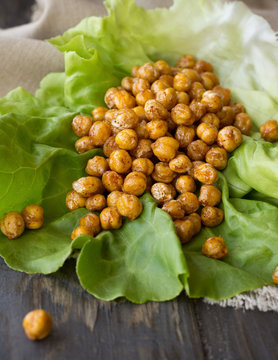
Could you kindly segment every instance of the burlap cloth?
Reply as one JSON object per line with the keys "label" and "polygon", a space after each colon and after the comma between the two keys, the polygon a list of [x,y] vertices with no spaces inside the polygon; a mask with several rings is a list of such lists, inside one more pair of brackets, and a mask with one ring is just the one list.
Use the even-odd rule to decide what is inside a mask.
{"label": "burlap cloth", "polygon": [[[9,91],[18,86],[22,86],[32,93],[38,88],[41,79],[50,72],[58,72],[64,70],[63,55],[57,50],[43,40],[63,33],[67,29],[74,26],[82,19],[91,15],[100,16],[104,16],[106,13],[102,0],[38,0],[34,6],[33,11],[32,21],[28,24],[0,31],[0,96],[4,96]],[[232,306],[236,308],[254,309],[258,309],[262,311],[267,311],[271,310],[278,311],[278,288],[269,286],[257,290],[239,295],[227,300],[217,302],[206,299],[203,300],[210,303],[216,303],[222,306]],[[274,30],[278,31],[278,0],[245,0],[244,2],[256,13],[265,17],[270,23]],[[137,0],[137,4],[149,8],[153,8],[161,6],[168,6],[172,4],[172,0]]]}

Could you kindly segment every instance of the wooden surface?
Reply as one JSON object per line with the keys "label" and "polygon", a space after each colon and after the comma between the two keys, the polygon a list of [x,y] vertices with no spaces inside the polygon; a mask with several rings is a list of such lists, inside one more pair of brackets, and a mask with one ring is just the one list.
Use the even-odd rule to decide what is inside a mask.
{"label": "wooden surface", "polygon": [[[95,299],[80,287],[74,273],[74,261],[70,259],[58,273],[48,276],[22,274],[11,270],[0,259],[0,360],[7,360],[41,360],[75,360],[138,359],[147,360],[212,359],[231,360],[244,359],[273,360],[278,359],[278,314],[271,312],[245,311],[208,305],[199,300],[188,300],[183,293],[178,299],[163,303],[150,303],[143,305],[135,305],[128,302],[105,302]],[[47,339],[39,342],[31,342],[25,337],[21,324],[23,316],[30,310],[42,307],[53,315],[54,325],[52,333]],[[28,19],[32,0],[0,0],[0,28],[23,23]]]}

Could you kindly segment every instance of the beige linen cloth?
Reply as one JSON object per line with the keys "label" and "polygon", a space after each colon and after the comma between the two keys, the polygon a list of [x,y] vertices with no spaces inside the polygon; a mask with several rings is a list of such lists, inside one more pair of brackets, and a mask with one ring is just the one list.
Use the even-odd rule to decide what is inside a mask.
{"label": "beige linen cloth", "polygon": [[[106,11],[101,0],[38,0],[34,6],[32,20],[28,24],[0,31],[0,96],[4,96],[9,91],[18,86],[22,86],[33,94],[39,86],[40,80],[50,72],[58,72],[64,70],[63,55],[57,50],[49,44],[42,40],[61,34],[69,28],[74,26],[85,17],[92,16],[104,16]],[[239,295],[227,300],[216,302],[205,298],[204,301],[222,306],[231,306],[237,308],[254,309],[258,309],[262,311],[278,311],[278,287],[271,286],[267,286],[257,290]],[[278,31],[278,0],[245,0],[244,2],[256,13],[265,17],[270,23],[274,30]],[[172,0],[137,0],[137,4],[148,8],[152,8],[172,5]]]}

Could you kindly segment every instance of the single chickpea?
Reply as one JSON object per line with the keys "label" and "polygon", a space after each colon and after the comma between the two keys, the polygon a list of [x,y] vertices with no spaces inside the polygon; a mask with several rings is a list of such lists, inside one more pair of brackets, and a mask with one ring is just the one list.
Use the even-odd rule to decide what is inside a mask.
{"label": "single chickpea", "polygon": [[110,123],[111,123],[115,116],[117,115],[118,111],[117,109],[111,109],[109,110],[105,113],[103,121]]}
{"label": "single chickpea", "polygon": [[186,54],[188,55],[183,55],[183,56],[179,58],[176,64],[177,67],[188,68],[193,68],[195,65],[195,57],[190,54]]}
{"label": "single chickpea", "polygon": [[174,77],[169,74],[163,74],[165,75],[161,75],[159,78],[159,80],[164,82],[164,83],[168,85],[168,88],[172,88],[173,87],[173,83]]}
{"label": "single chickpea", "polygon": [[111,124],[113,130],[116,134],[122,130],[127,129],[134,129],[139,123],[140,122],[138,117],[135,112],[131,109],[122,109],[117,112],[116,116],[112,119]]}
{"label": "single chickpea", "polygon": [[221,259],[227,256],[228,252],[227,248],[226,248],[224,240],[221,236],[216,236],[218,237],[211,237],[207,239],[203,245],[202,250],[202,252],[205,256],[210,257],[216,259]]}
{"label": "single chickpea", "polygon": [[137,135],[139,139],[147,139],[149,138],[149,134],[147,130],[147,122],[144,120],[140,121],[140,122],[135,129]]}
{"label": "single chickpea", "polygon": [[276,267],[273,273],[272,278],[273,282],[276,284],[278,284],[278,267]]}
{"label": "single chickpea", "polygon": [[208,90],[203,93],[201,103],[205,105],[206,105],[208,112],[212,112],[214,113],[219,112],[223,105],[222,103],[222,100],[219,94],[214,91],[210,90]]}
{"label": "single chickpea", "polygon": [[150,82],[146,80],[141,78],[135,78],[133,79],[132,92],[135,97],[138,93],[139,93],[151,88]]}
{"label": "single chickpea", "polygon": [[110,157],[111,154],[114,150],[118,150],[119,148],[115,140],[115,136],[110,136],[106,141],[103,146],[103,152],[106,157]]}
{"label": "single chickpea", "polygon": [[128,77],[124,77],[121,82],[121,86],[127,91],[131,92],[132,90],[133,82],[133,78],[131,77],[126,76]]}
{"label": "single chickpea", "polygon": [[201,101],[203,95],[206,91],[204,87],[201,82],[195,81],[197,82],[192,83],[191,90],[190,88],[189,94],[192,100],[193,99],[194,99],[198,101]]}
{"label": "single chickpea", "polygon": [[111,133],[111,127],[109,123],[107,122],[101,121],[97,121],[95,122],[94,122],[90,130],[89,135],[91,137],[92,141],[95,146],[103,146],[106,140],[110,137]]}
{"label": "single chickpea", "polygon": [[218,170],[222,170],[225,169],[227,165],[228,159],[227,151],[225,149],[217,147],[213,147],[207,152],[206,157],[206,162],[213,166],[214,167]]}
{"label": "single chickpea", "polygon": [[190,241],[194,235],[194,226],[191,220],[187,219],[186,220],[182,219],[178,219],[174,221],[174,223],[176,230],[178,236],[182,244],[186,243]]}
{"label": "single chickpea", "polygon": [[135,130],[131,129],[124,129],[117,134],[115,138],[115,142],[116,142],[120,149],[129,150],[135,149],[137,147],[138,143],[138,138],[136,133]]}
{"label": "single chickpea", "polygon": [[171,73],[171,69],[167,62],[166,62],[163,60],[159,60],[154,63],[154,67],[158,72],[160,74],[167,75]]}
{"label": "single chickpea", "polygon": [[206,113],[207,107],[206,109],[206,105],[205,105],[200,102],[196,100],[192,100],[192,101],[189,106],[190,109],[194,115],[196,119],[196,120],[200,120]]}
{"label": "single chickpea", "polygon": [[134,97],[128,91],[124,90],[120,90],[115,94],[114,99],[115,106],[119,109],[123,109],[130,108],[130,109],[136,106],[136,101]]}
{"label": "single chickpea", "polygon": [[224,128],[223,127],[232,125],[235,119],[235,114],[233,109],[229,106],[223,106],[223,108],[216,114],[220,121],[220,128]]}
{"label": "single chickpea", "polygon": [[102,182],[106,190],[110,192],[115,191],[120,191],[122,187],[123,183],[123,179],[121,175],[114,171],[107,171],[103,174],[102,178]]}
{"label": "single chickpea", "polygon": [[119,198],[123,195],[123,192],[121,191],[112,191],[107,197],[107,205],[108,207],[112,207],[116,208],[117,206],[117,202]]}
{"label": "single chickpea", "polygon": [[171,183],[174,179],[176,176],[175,172],[171,170],[167,162],[157,162],[159,163],[155,164],[153,174],[152,172],[152,177],[155,181],[160,182],[167,183]]}
{"label": "single chickpea", "polygon": [[146,124],[146,128],[151,139],[155,140],[161,137],[165,136],[168,130],[168,125],[167,121],[163,120],[152,120]]}
{"label": "single chickpea", "polygon": [[169,162],[169,166],[171,170],[177,173],[186,173],[192,166],[192,164],[189,158],[184,154],[179,154],[173,159]]}
{"label": "single chickpea", "polygon": [[66,196],[66,204],[67,208],[71,211],[84,207],[85,205],[86,198],[85,198],[77,193],[76,191],[72,190],[73,191],[69,191]]}
{"label": "single chickpea", "polygon": [[76,181],[75,180],[72,184],[73,190],[74,190],[80,195],[84,197],[89,197],[96,194],[101,193],[103,193],[103,186],[101,181],[99,178],[92,176],[88,176],[86,177],[82,177]]}
{"label": "single chickpea", "polygon": [[132,171],[141,172],[145,174],[147,176],[151,175],[154,169],[154,165],[152,161],[150,159],[146,158],[138,158],[132,161]]}
{"label": "single chickpea", "polygon": [[93,123],[93,119],[89,116],[81,115],[76,115],[73,119],[72,124],[72,128],[75,134],[80,137],[87,136],[89,133],[89,131]]}
{"label": "single chickpea", "polygon": [[222,100],[223,106],[228,106],[230,104],[231,98],[231,91],[228,89],[224,88],[219,85],[215,86],[213,89],[214,93],[215,92],[220,96]]}
{"label": "single chickpea", "polygon": [[152,150],[154,154],[159,160],[163,162],[167,162],[173,159],[176,155],[176,153],[179,147],[179,142],[175,139],[171,137],[162,137],[158,139],[151,145]]}
{"label": "single chickpea", "polygon": [[94,121],[103,121],[106,113],[108,110],[107,108],[103,107],[99,106],[101,107],[97,107],[93,110],[91,112]]}
{"label": "single chickpea", "polygon": [[219,129],[220,125],[220,121],[216,114],[212,113],[206,113],[200,120],[201,123],[204,123],[212,125],[218,129]]}
{"label": "single chickpea", "polygon": [[177,178],[175,182],[175,186],[176,190],[180,193],[188,192],[192,192],[192,193],[196,191],[196,185],[194,180],[191,176],[187,175],[182,175]]}
{"label": "single chickpea", "polygon": [[193,226],[193,231],[194,229],[193,236],[194,236],[198,234],[201,230],[202,225],[201,220],[201,219],[200,215],[196,213],[192,213],[185,217],[184,220],[190,220],[192,222]]}
{"label": "single chickpea", "polygon": [[164,90],[156,92],[156,100],[164,106],[167,110],[171,110],[177,103],[177,96],[176,91],[172,88],[171,87]]}
{"label": "single chickpea", "polygon": [[86,136],[79,138],[75,143],[75,147],[76,151],[80,154],[84,153],[90,150],[95,148],[95,146],[93,143],[92,139],[88,136]]}
{"label": "single chickpea", "polygon": [[95,214],[89,213],[82,217],[79,221],[80,226],[82,226],[86,227],[90,229],[93,235],[91,236],[95,236],[100,233],[101,229],[100,225],[100,221],[99,217]]}
{"label": "single chickpea", "polygon": [[200,205],[197,197],[196,194],[189,192],[184,192],[180,194],[177,199],[181,204],[186,214],[189,214],[194,213],[199,209]]}
{"label": "single chickpea", "polygon": [[77,237],[82,235],[86,235],[94,237],[93,236],[93,230],[90,228],[85,226],[79,225],[72,231],[71,236],[71,240],[73,240]]}
{"label": "single chickpea", "polygon": [[121,215],[127,217],[130,221],[134,220],[141,214],[143,210],[143,206],[139,198],[133,195],[127,194],[123,194],[118,200],[116,205],[117,209],[120,214]]}
{"label": "single chickpea", "polygon": [[190,97],[188,93],[180,91],[176,91],[177,103],[182,104],[189,105],[190,101]]}
{"label": "single chickpea", "polygon": [[179,146],[184,149],[194,140],[196,133],[195,135],[195,131],[193,127],[188,127],[184,125],[179,125],[181,126],[178,126],[176,131],[175,133],[175,137],[178,142],[179,142]]}
{"label": "single chickpea", "polygon": [[153,184],[151,188],[151,193],[153,197],[159,205],[163,204],[168,201],[172,200],[176,196],[176,192],[174,187],[170,184],[167,184],[158,182],[154,184]]}
{"label": "single chickpea", "polygon": [[194,115],[188,106],[184,104],[177,104],[171,111],[171,119],[178,125],[192,125],[196,119]]}
{"label": "single chickpea", "polygon": [[109,168],[107,160],[104,157],[100,156],[94,156],[94,157],[88,160],[87,165],[85,169],[86,173],[92,176],[101,177]]}
{"label": "single chickpea", "polygon": [[44,211],[42,207],[42,206],[35,204],[31,204],[26,206],[25,206],[23,210],[21,212],[25,225],[26,229],[38,229],[42,227],[44,222]]}
{"label": "single chickpea", "polygon": [[169,117],[169,113],[165,107],[156,100],[148,100],[145,105],[144,109],[146,114],[147,119],[151,121],[152,120],[157,120],[159,119],[164,120],[168,118]]}
{"label": "single chickpea", "polygon": [[176,200],[170,200],[170,201],[163,204],[162,210],[168,213],[172,218],[174,220],[183,218],[185,214],[185,212],[180,202]]}
{"label": "single chickpea", "polygon": [[132,77],[136,77],[137,75],[137,71],[138,73],[139,66],[133,66],[132,69],[131,73]]}
{"label": "single chickpea", "polygon": [[145,192],[147,184],[147,180],[146,175],[140,172],[131,172],[125,177],[124,182],[122,189],[124,192],[132,195],[139,196],[143,194]]}
{"label": "single chickpea", "polygon": [[189,158],[193,161],[201,161],[205,159],[205,156],[209,149],[209,147],[206,143],[201,140],[196,140],[192,142],[187,146],[187,154]]}
{"label": "single chickpea", "polygon": [[129,169],[130,169],[132,164],[132,160],[129,154],[126,150],[118,149],[120,150],[117,150],[113,151],[108,160],[110,169],[117,172],[117,173],[122,174],[127,173]]}
{"label": "single chickpea", "polygon": [[15,239],[22,235],[23,231],[24,233],[25,225],[24,220],[21,214],[15,211],[13,211],[6,214],[1,218],[0,225],[1,232],[7,237],[10,239]]}
{"label": "single chickpea", "polygon": [[49,313],[42,309],[36,309],[26,314],[24,318],[22,323],[26,336],[31,340],[40,340],[45,338],[50,334],[52,327],[52,318],[50,314]]}
{"label": "single chickpea", "polygon": [[106,230],[119,229],[122,225],[122,217],[119,213],[117,209],[113,207],[114,208],[107,207],[102,210],[100,214],[100,220],[102,229]]}
{"label": "single chickpea", "polygon": [[199,73],[195,70],[190,68],[190,69],[188,68],[184,68],[180,71],[189,77],[192,83],[192,84],[196,82],[201,82],[201,77]]}
{"label": "single chickpea", "polygon": [[217,171],[212,165],[208,164],[205,164],[201,165],[195,170],[194,175],[197,180],[204,184],[208,184],[209,185],[213,184],[217,181],[219,176]]}
{"label": "single chickpea", "polygon": [[89,211],[94,212],[100,211],[104,208],[106,207],[106,200],[104,195],[100,194],[96,194],[86,199],[85,206]]}
{"label": "single chickpea", "polygon": [[202,185],[200,189],[199,199],[198,197],[199,203],[203,206],[209,206],[213,207],[217,205],[221,202],[222,194],[221,192],[216,186],[212,185]]}
{"label": "single chickpea", "polygon": [[139,67],[139,68],[137,72],[137,77],[144,79],[150,82],[151,83],[158,79],[158,78],[160,75],[159,71],[155,68],[153,64],[149,62],[148,62]]}
{"label": "single chickpea", "polygon": [[138,117],[140,122],[144,120],[148,120],[147,119],[144,108],[143,106],[136,106],[138,107],[134,107],[133,110]]}
{"label": "single chickpea", "polygon": [[196,63],[194,68],[200,73],[207,72],[213,72],[213,66],[209,63],[205,61],[202,60],[198,60]]}
{"label": "single chickpea", "polygon": [[231,106],[234,111],[235,115],[235,116],[240,113],[244,113],[245,112],[245,108],[243,104],[236,103],[232,103]]}
{"label": "single chickpea", "polygon": [[212,89],[219,84],[219,80],[217,76],[214,73],[210,72],[202,72],[201,75],[202,83],[206,90],[210,90]]}
{"label": "single chickpea", "polygon": [[218,129],[214,126],[210,124],[205,123],[201,123],[197,128],[196,133],[197,131],[197,136],[208,145],[211,145],[216,142],[218,133]]}
{"label": "single chickpea", "polygon": [[[250,135],[250,133],[252,126],[252,121],[250,117],[250,116],[245,113],[240,113],[236,115],[234,123],[234,126],[240,130],[242,134],[246,135]],[[277,134],[278,132],[278,125],[277,127]],[[278,140],[278,137],[277,138]]]}
{"label": "single chickpea", "polygon": [[113,88],[110,88],[106,91],[104,99],[105,102],[108,107],[108,108],[112,109],[116,107],[115,102],[115,96],[119,90],[119,89],[115,87],[111,87]]}
{"label": "single chickpea", "polygon": [[192,84],[191,80],[186,74],[182,73],[177,73],[179,74],[175,75],[173,85],[174,89],[178,91],[184,91],[184,92],[189,90],[190,89]]}
{"label": "single chickpea", "polygon": [[145,104],[148,100],[152,100],[155,97],[153,92],[149,89],[146,90],[137,94],[136,97],[136,101],[139,106],[145,106]]}
{"label": "single chickpea", "polygon": [[184,68],[178,67],[172,67],[171,70],[171,74],[173,77],[179,73],[181,73],[183,69]]}
{"label": "single chickpea", "polygon": [[235,150],[242,142],[242,136],[240,130],[233,126],[228,126],[221,129],[218,133],[217,144],[228,152],[231,152]]}
{"label": "single chickpea", "polygon": [[170,87],[168,82],[165,82],[165,80],[158,79],[160,80],[157,80],[151,85],[151,89],[154,94],[156,94],[160,91],[163,91]]}
{"label": "single chickpea", "polygon": [[192,165],[191,169],[188,171],[188,175],[192,177],[193,179],[197,180],[194,174],[197,168],[201,165],[205,164],[205,162],[201,161],[194,161],[193,160]]}
{"label": "single chickpea", "polygon": [[260,130],[261,136],[265,141],[274,142],[278,141],[278,122],[275,120],[269,120],[267,121],[261,125]]}
{"label": "single chickpea", "polygon": [[201,212],[201,216],[202,224],[207,227],[213,227],[217,226],[223,221],[224,215],[224,211],[221,209],[215,207],[207,206],[203,208]]}
{"label": "single chickpea", "polygon": [[153,155],[152,146],[151,148],[152,143],[151,140],[147,139],[139,139],[138,144],[136,148],[130,151],[131,155],[136,158],[151,158]]}

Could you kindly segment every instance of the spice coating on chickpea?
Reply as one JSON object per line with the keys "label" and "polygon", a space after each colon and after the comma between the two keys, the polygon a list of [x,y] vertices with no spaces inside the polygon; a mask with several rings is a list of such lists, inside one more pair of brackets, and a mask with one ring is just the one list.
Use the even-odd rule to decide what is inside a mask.
{"label": "spice coating on chickpea", "polygon": [[151,145],[152,150],[154,154],[159,160],[163,162],[167,162],[173,159],[176,155],[176,153],[179,147],[179,144],[177,140],[171,137],[162,137],[158,139]]}
{"label": "spice coating on chickpea", "polygon": [[261,136],[265,141],[274,142],[278,141],[278,122],[275,120],[269,120],[267,121],[261,125],[260,130]]}
{"label": "spice coating on chickpea", "polygon": [[178,125],[191,125],[194,123],[195,119],[195,118],[192,112],[188,106],[184,104],[177,104],[171,111],[171,119]]}
{"label": "spice coating on chickpea", "polygon": [[145,174],[147,176],[151,175],[154,169],[154,165],[150,159],[144,158],[137,158],[139,159],[134,159],[132,163],[132,171],[141,172]]}
{"label": "spice coating on chickpea", "polygon": [[125,77],[121,80],[121,86],[126,90],[130,92],[132,91],[133,79],[132,77],[127,77],[129,76]]}
{"label": "spice coating on chickpea", "polygon": [[75,191],[73,190],[72,190],[68,192],[66,196],[66,204],[67,208],[71,211],[81,208],[85,206],[86,199],[87,198],[83,197]]}
{"label": "spice coating on chickpea", "polygon": [[23,231],[24,233],[25,225],[24,220],[21,214],[15,211],[13,211],[6,214],[1,218],[0,225],[1,232],[7,237],[10,239],[15,239],[22,235]]}
{"label": "spice coating on chickpea", "polygon": [[216,113],[216,114],[219,119],[220,123],[219,127],[222,128],[226,126],[229,126],[233,124],[235,119],[235,114],[233,109],[229,106],[224,106],[221,110]]}
{"label": "spice coating on chickpea", "polygon": [[155,181],[160,182],[167,183],[171,183],[174,179],[176,176],[175,172],[171,170],[168,163],[166,162],[160,162],[156,164],[155,163],[153,174],[152,172],[152,177]]}
{"label": "spice coating on chickpea", "polygon": [[188,219],[184,220],[178,219],[179,220],[175,220],[174,223],[176,230],[178,236],[182,244],[186,243],[190,241],[194,235],[194,226],[192,222]]}
{"label": "spice coating on chickpea", "polygon": [[151,86],[151,90],[156,94],[160,91],[167,90],[165,89],[169,88],[169,83],[159,79],[154,82],[153,83]]}
{"label": "spice coating on chickpea", "polygon": [[185,214],[185,212],[181,204],[178,200],[170,200],[170,201],[163,204],[162,210],[168,213],[172,218],[174,220],[183,218]]}
{"label": "spice coating on chickpea", "polygon": [[193,83],[189,92],[190,98],[197,101],[201,101],[203,95],[206,91],[201,82],[196,81],[196,82]]}
{"label": "spice coating on chickpea", "polygon": [[96,121],[94,123],[90,129],[89,136],[91,137],[92,141],[95,146],[103,146],[107,139],[110,137],[111,133],[111,127],[109,123],[102,121]]}
{"label": "spice coating on chickpea", "polygon": [[203,93],[201,103],[205,105],[206,105],[208,111],[211,112],[215,113],[219,111],[222,107],[223,105],[221,97],[215,91],[209,90]]}
{"label": "spice coating on chickpea", "polygon": [[87,177],[82,177],[76,181],[75,180],[72,184],[73,190],[74,190],[80,195],[84,197],[89,197],[95,194],[104,192],[103,191],[103,186],[101,180],[98,178],[93,176],[89,176]]}
{"label": "spice coating on chickpea", "polygon": [[231,152],[235,150],[242,142],[242,136],[240,130],[233,126],[227,126],[222,129],[218,132],[217,143],[219,146],[224,148],[227,152]]}
{"label": "spice coating on chickpea", "polygon": [[121,191],[112,191],[107,197],[107,206],[110,207],[116,207],[114,208],[118,207],[116,205],[118,200],[123,194],[123,192]]}
{"label": "spice coating on chickpea", "polygon": [[91,228],[85,226],[79,225],[72,231],[71,236],[71,240],[73,240],[77,237],[83,235],[93,236],[93,232]]}
{"label": "spice coating on chickpea", "polygon": [[190,109],[194,116],[196,120],[200,120],[206,113],[207,109],[206,105],[202,104],[201,102],[196,100],[192,100],[189,106]]}
{"label": "spice coating on chickpea", "polygon": [[209,206],[213,207],[217,205],[221,202],[222,194],[221,192],[216,186],[212,185],[201,185],[199,197],[198,199],[200,204],[204,206]]}
{"label": "spice coating on chickpea", "polygon": [[99,106],[101,107],[97,107],[93,110],[92,110],[91,114],[93,115],[93,120],[96,121],[100,121],[104,120],[104,117],[106,113],[108,110],[107,108],[103,107]]}
{"label": "spice coating on chickpea", "polygon": [[151,140],[147,139],[139,139],[138,144],[136,148],[130,151],[130,153],[133,157],[138,158],[151,158],[153,155],[152,147],[152,143]]}
{"label": "spice coating on chickpea", "polygon": [[169,65],[168,65],[166,61],[163,60],[159,60],[154,63],[154,68],[161,74],[169,74],[171,73],[171,69]]}
{"label": "spice coating on chickpea", "polygon": [[205,164],[201,165],[196,169],[194,173],[194,177],[199,181],[204,184],[212,185],[213,184],[217,181],[219,176],[217,171],[212,165],[208,164]]}
{"label": "spice coating on chickpea", "polygon": [[136,106],[136,101],[134,97],[128,91],[124,90],[119,90],[114,96],[114,100],[115,106],[119,109],[123,109],[130,108],[130,109]]}
{"label": "spice coating on chickpea", "polygon": [[189,192],[183,192],[183,193],[179,195],[177,199],[181,204],[186,214],[189,214],[194,213],[199,209],[200,205],[197,197],[196,194]]}
{"label": "spice coating on chickpea", "polygon": [[127,217],[130,221],[134,220],[141,214],[143,210],[143,206],[139,198],[133,195],[127,194],[123,194],[118,200],[116,206],[118,211],[121,215]]}
{"label": "spice coating on chickpea", "polygon": [[113,87],[113,88],[108,89],[105,94],[104,100],[107,106],[111,109],[116,107],[115,102],[115,96],[116,94],[119,90],[117,88]]}
{"label": "spice coating on chickpea", "polygon": [[108,207],[104,209],[103,209],[101,213],[100,212],[100,217],[101,227],[105,230],[119,229],[122,225],[122,217],[119,213],[117,209],[113,207],[113,208]]}
{"label": "spice coating on chickpea", "polygon": [[218,130],[220,126],[220,121],[216,114],[212,113],[206,113],[201,119],[201,123],[204,123],[209,124],[215,126]]}
{"label": "spice coating on chickpea", "polygon": [[82,217],[79,221],[80,226],[83,226],[89,229],[93,235],[91,236],[96,236],[101,230],[99,217],[95,214],[89,213]]}
{"label": "spice coating on chickpea", "polygon": [[206,153],[206,162],[210,164],[218,170],[222,170],[226,168],[228,160],[228,157],[227,152],[225,149],[214,146]]}
{"label": "spice coating on chickpea", "polygon": [[122,130],[127,129],[134,129],[139,123],[139,119],[135,112],[131,109],[122,109],[117,111],[114,117],[111,122],[112,129],[115,134],[116,134]]}
{"label": "spice coating on chickpea", "polygon": [[124,129],[117,134],[115,138],[115,142],[116,142],[120,149],[129,150],[135,149],[137,146],[138,142],[138,138],[135,130],[131,129]]}
{"label": "spice coating on chickpea", "polygon": [[202,227],[201,218],[199,214],[195,213],[192,213],[190,214],[183,219],[186,220],[190,220],[192,222],[193,226],[194,233],[193,234],[194,236],[200,232]]}
{"label": "spice coating on chickpea", "polygon": [[234,126],[236,127],[240,130],[242,134],[246,135],[250,135],[250,133],[252,126],[252,121],[250,117],[250,116],[245,113],[240,113],[235,116]]}
{"label": "spice coating on chickpea", "polygon": [[197,132],[197,136],[208,145],[212,145],[217,140],[218,130],[216,127],[210,124],[204,123],[199,124],[196,131]]}
{"label": "spice coating on chickpea", "polygon": [[115,140],[115,136],[110,136],[106,141],[103,146],[103,152],[105,156],[109,158],[111,154],[114,150],[118,150],[119,148]]}
{"label": "spice coating on chickpea", "polygon": [[221,209],[215,207],[209,206],[207,206],[203,208],[201,212],[201,218],[203,225],[209,227],[213,227],[217,226],[223,221],[224,215],[224,211]]}
{"label": "spice coating on chickpea", "polygon": [[136,101],[139,106],[145,106],[145,103],[149,100],[155,99],[154,98],[155,96],[153,92],[149,89],[148,89],[141,92],[136,95]]}
{"label": "spice coating on chickpea", "polygon": [[40,340],[45,338],[50,334],[52,327],[52,318],[50,314],[44,310],[42,309],[38,309],[30,312],[26,314],[24,318],[22,323],[26,336],[31,340]]}
{"label": "spice coating on chickpea", "polygon": [[131,172],[125,177],[124,182],[122,189],[124,192],[133,195],[139,196],[143,194],[145,192],[147,184],[147,180],[146,175],[140,172]]}
{"label": "spice coating on chickpea", "polygon": [[195,65],[195,69],[200,73],[207,72],[213,72],[213,66],[209,63],[203,60],[198,60]]}
{"label": "spice coating on chickpea", "polygon": [[193,161],[201,161],[205,159],[205,156],[209,149],[210,149],[208,145],[203,141],[199,139],[200,140],[196,140],[190,143],[187,148],[187,154],[189,158]]}
{"label": "spice coating on chickpea", "polygon": [[173,159],[169,162],[169,166],[172,171],[179,173],[186,173],[192,166],[191,160],[184,154],[179,154]]}
{"label": "spice coating on chickpea", "polygon": [[121,150],[117,150],[113,151],[109,158],[109,166],[111,170],[115,171],[120,174],[124,174],[125,173],[130,169],[132,164],[132,160],[128,152],[125,150],[119,149]]}
{"label": "spice coating on chickpea", "polygon": [[152,120],[156,120],[160,119],[161,120],[165,120],[169,117],[169,113],[167,109],[159,102],[156,100],[148,100],[145,104],[144,108],[147,119],[151,121]]}
{"label": "spice coating on chickpea", "polygon": [[175,136],[176,140],[178,140],[179,144],[180,147],[185,149],[194,139],[196,134],[194,128],[185,126],[186,125],[181,125],[176,128]]}
{"label": "spice coating on chickpea", "polygon": [[154,66],[151,62],[148,62],[139,67],[139,68],[137,72],[137,77],[144,79],[150,82],[151,83],[155,81],[159,76],[160,75],[159,72]]}
{"label": "spice coating on chickpea", "polygon": [[26,229],[38,229],[42,227],[44,222],[44,212],[43,208],[39,205],[35,204],[32,204],[25,206],[21,213],[22,216],[25,224]]}
{"label": "spice coating on chickpea", "polygon": [[89,211],[93,212],[97,211],[101,211],[106,205],[106,200],[104,195],[100,194],[96,194],[86,199],[85,206]]}
{"label": "spice coating on chickpea", "polygon": [[202,252],[205,256],[210,257],[216,259],[221,259],[227,256],[228,252],[227,248],[226,248],[224,239],[220,236],[216,236],[218,237],[211,237],[207,239],[203,245],[202,250]]}
{"label": "spice coating on chickpea", "polygon": [[158,183],[153,184],[151,188],[151,193],[153,197],[157,202],[158,204],[162,204],[173,199],[176,195],[176,192],[174,187],[170,184],[161,183],[157,182]]}
{"label": "spice coating on chickpea", "polygon": [[104,157],[100,156],[94,156],[94,157],[88,160],[87,165],[85,169],[86,173],[93,176],[100,177],[104,174],[104,172],[108,170],[109,168],[107,160]]}
{"label": "spice coating on chickpea", "polygon": [[193,161],[192,164],[192,166],[190,170],[188,171],[188,175],[192,177],[193,179],[198,180],[196,179],[194,174],[196,169],[201,165],[205,164],[205,162],[201,161]]}
{"label": "spice coating on chickpea", "polygon": [[114,171],[107,171],[103,174],[102,178],[102,182],[106,190],[110,192],[116,191],[120,191],[122,188],[123,183],[123,179],[121,175]]}
{"label": "spice coating on chickpea", "polygon": [[176,91],[177,103],[188,105],[190,102],[190,97],[188,93],[184,92]]}
{"label": "spice coating on chickpea", "polygon": [[141,78],[136,78],[133,80],[132,91],[133,95],[136,96],[137,94],[142,92],[146,90],[151,88],[149,81],[146,80]]}
{"label": "spice coating on chickpea", "polygon": [[93,119],[89,116],[81,115],[76,115],[73,120],[72,123],[72,128],[75,134],[80,137],[87,136],[89,133],[89,131],[93,123]]}
{"label": "spice coating on chickpea", "polygon": [[179,74],[175,75],[173,83],[173,88],[178,91],[188,91],[190,88],[192,83],[191,80],[186,74],[182,73],[177,73]]}
{"label": "spice coating on chickpea", "polygon": [[80,138],[75,142],[75,147],[76,151],[80,154],[84,153],[90,150],[95,148],[96,147],[93,142],[91,138],[89,136],[85,136]]}
{"label": "spice coating on chickpea", "polygon": [[230,104],[231,98],[231,91],[228,89],[224,88],[219,85],[215,86],[213,89],[214,93],[215,92],[220,96],[222,100],[223,106],[228,106]]}
{"label": "spice coating on chickpea", "polygon": [[163,120],[151,120],[153,121],[149,121],[146,125],[146,129],[148,132],[150,138],[154,140],[155,140],[161,137],[165,136],[168,130],[168,125],[167,121]]}
{"label": "spice coating on chickpea", "polygon": [[196,185],[194,179],[189,175],[182,175],[177,178],[175,182],[175,186],[176,190],[180,193],[188,192],[192,192],[192,193],[196,191]]}
{"label": "spice coating on chickpea", "polygon": [[177,95],[176,91],[172,88],[167,88],[167,89],[160,91],[157,92],[156,96],[156,100],[162,104],[167,110],[171,110],[177,103]]}
{"label": "spice coating on chickpea", "polygon": [[177,67],[188,68],[193,68],[195,65],[195,59],[193,55],[189,54],[185,55],[184,55],[179,58],[176,64]]}

